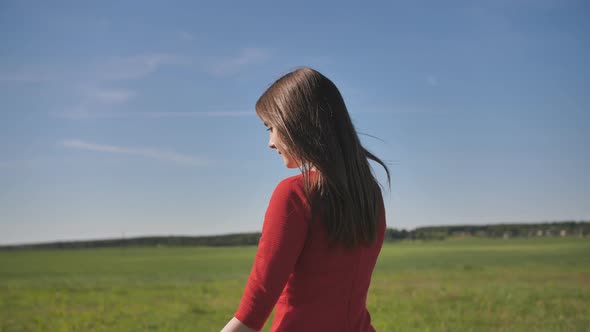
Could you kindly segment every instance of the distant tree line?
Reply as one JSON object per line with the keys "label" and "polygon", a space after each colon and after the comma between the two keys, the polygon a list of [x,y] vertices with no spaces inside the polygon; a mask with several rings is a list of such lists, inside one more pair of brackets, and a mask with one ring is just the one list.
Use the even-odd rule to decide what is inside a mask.
{"label": "distant tree line", "polygon": [[94,248],[127,247],[172,246],[238,246],[257,245],[259,241],[261,233],[244,233],[223,235],[205,236],[158,236],[142,237],[94,240],[72,241],[64,241],[44,243],[2,246],[0,246],[0,250],[19,249],[77,249]]}
{"label": "distant tree line", "polygon": [[[562,222],[555,222],[531,224],[506,224],[472,225],[434,226],[421,227],[411,230],[386,228],[385,238],[386,242],[405,240],[442,240],[453,237],[509,238],[514,237],[562,237],[567,236],[586,237],[590,236],[590,222],[582,221],[566,221]],[[74,249],[120,247],[179,246],[240,246],[257,245],[262,233],[245,233],[209,236],[157,236],[113,239],[77,241],[64,241],[44,243],[0,246],[0,250],[29,249]]]}
{"label": "distant tree line", "polygon": [[480,225],[463,225],[441,226],[432,226],[420,227],[410,231],[387,228],[385,237],[387,241],[404,240],[443,240],[452,237],[471,237],[494,238],[531,237],[547,237],[570,236],[586,237],[590,235],[590,222],[582,221],[565,221],[561,222],[554,222],[530,224],[502,224]]}

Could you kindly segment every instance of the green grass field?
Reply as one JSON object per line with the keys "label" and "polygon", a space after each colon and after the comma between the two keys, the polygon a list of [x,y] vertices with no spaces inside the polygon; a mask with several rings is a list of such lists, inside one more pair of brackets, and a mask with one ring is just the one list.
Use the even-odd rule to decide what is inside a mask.
{"label": "green grass field", "polygon": [[[0,331],[219,331],[236,310],[252,264],[256,247],[211,248],[207,247],[178,248],[132,248],[77,250],[0,251]],[[551,239],[531,239],[491,240],[475,239],[420,243],[393,243],[384,246],[375,271],[368,299],[368,307],[377,331],[590,331],[590,238],[556,238]],[[263,330],[269,331],[272,314]]]}

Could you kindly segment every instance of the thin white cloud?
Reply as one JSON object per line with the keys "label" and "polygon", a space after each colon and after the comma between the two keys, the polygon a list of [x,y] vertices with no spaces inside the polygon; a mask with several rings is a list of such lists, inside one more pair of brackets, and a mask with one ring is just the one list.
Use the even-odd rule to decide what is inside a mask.
{"label": "thin white cloud", "polygon": [[7,161],[0,161],[0,169],[3,168],[9,168],[13,166],[14,164],[14,163]]}
{"label": "thin white cloud", "polygon": [[128,102],[136,96],[136,92],[126,89],[116,88],[118,89],[108,88],[85,88],[81,93],[80,101],[76,106],[49,113],[53,116],[70,119],[85,119],[105,117],[119,117],[113,109]]}
{"label": "thin white cloud", "polygon": [[438,81],[436,77],[432,75],[427,75],[426,80],[427,84],[434,87],[438,85]]}
{"label": "thin white cloud", "polygon": [[270,58],[270,54],[266,50],[259,48],[244,48],[237,55],[224,57],[214,61],[208,66],[207,71],[211,74],[217,76],[225,76],[233,74],[245,67],[261,63]]}
{"label": "thin white cloud", "polygon": [[191,41],[195,38],[194,37],[191,33],[187,32],[189,31],[181,30],[178,34],[181,39],[187,41]]}
{"label": "thin white cloud", "polygon": [[[41,68],[35,65],[26,66],[20,70],[12,70],[8,72],[0,72],[0,82],[36,82],[62,80],[65,85],[78,84],[82,81],[88,81],[97,83],[102,82],[142,79],[165,66],[185,66],[215,76],[228,76],[234,74],[247,67],[262,63],[270,58],[269,52],[261,48],[243,48],[235,55],[216,57],[189,56],[173,53],[152,53],[129,56],[116,56],[105,59],[100,59],[96,62],[85,63],[83,67],[75,68],[66,67],[53,72],[48,72],[48,68]],[[179,31],[179,36],[186,40],[191,40],[195,37],[187,31]]]}
{"label": "thin white cloud", "polygon": [[4,74],[0,74],[0,82],[4,81],[5,82],[40,82],[47,81],[51,78],[46,74],[23,71],[23,72],[10,73]]}
{"label": "thin white cloud", "polygon": [[100,152],[116,154],[134,155],[154,159],[171,162],[179,164],[194,166],[203,166],[208,164],[211,162],[205,159],[173,152],[150,148],[132,148],[109,145],[105,145],[87,142],[80,140],[66,140],[60,143],[64,147],[74,149]]}
{"label": "thin white cloud", "polygon": [[366,113],[385,114],[445,114],[452,113],[451,110],[443,108],[433,108],[411,107],[377,107],[363,108],[355,107],[348,110],[352,114],[362,114]]}
{"label": "thin white cloud", "polygon": [[94,89],[88,92],[88,97],[98,102],[110,104],[119,103],[124,103],[135,97],[135,92],[125,89]]}
{"label": "thin white cloud", "polygon": [[558,9],[567,6],[571,6],[574,1],[560,0],[495,0],[497,1],[486,2],[476,4],[482,7],[497,10],[505,11],[508,9],[519,8],[517,9],[537,10],[548,11]]}
{"label": "thin white cloud", "polygon": [[256,115],[255,111],[205,111],[203,112],[139,112],[143,116],[157,118],[190,118],[213,117],[247,117]]}
{"label": "thin white cloud", "polygon": [[154,72],[164,65],[186,65],[190,63],[189,59],[180,55],[163,53],[161,54],[150,54],[122,57],[112,57],[104,64],[99,67],[98,75],[100,79],[113,80],[129,80],[142,78]]}
{"label": "thin white cloud", "polygon": [[[235,55],[215,58],[207,57],[193,57],[172,53],[161,53],[141,54],[133,56],[113,57],[106,59],[95,59],[99,62],[86,63],[83,67],[64,68],[56,71],[47,71],[51,68],[38,68],[34,66],[27,66],[22,69],[5,73],[0,72],[0,82],[39,82],[44,81],[53,82],[67,90],[70,105],[64,105],[57,110],[49,111],[50,115],[68,119],[121,118],[147,117],[156,118],[238,117],[255,115],[251,110],[241,111],[174,112],[116,112],[125,104],[137,97],[138,93],[122,87],[123,81],[136,80],[145,78],[164,67],[182,66],[195,72],[215,76],[227,76],[238,73],[250,66],[262,63],[267,60],[270,56],[266,50],[259,48],[246,48],[238,51]],[[185,38],[192,38],[189,32],[181,31]]]}
{"label": "thin white cloud", "polygon": [[88,107],[88,103],[82,103],[75,107],[70,107],[62,110],[50,112],[49,114],[56,117],[61,118],[70,119],[74,120],[75,119],[79,119],[96,118],[96,112],[92,112]]}
{"label": "thin white cloud", "polygon": [[125,112],[103,111],[93,111],[84,105],[80,105],[79,107],[73,108],[58,112],[51,113],[55,116],[68,119],[102,119],[125,118],[221,118],[244,117],[251,117],[257,115],[253,110],[245,111],[219,111],[171,112],[159,112],[155,111],[139,112]]}
{"label": "thin white cloud", "polygon": [[99,18],[101,19],[97,19],[94,21],[97,26],[105,28],[110,26],[112,22],[111,21],[110,19],[106,18]]}

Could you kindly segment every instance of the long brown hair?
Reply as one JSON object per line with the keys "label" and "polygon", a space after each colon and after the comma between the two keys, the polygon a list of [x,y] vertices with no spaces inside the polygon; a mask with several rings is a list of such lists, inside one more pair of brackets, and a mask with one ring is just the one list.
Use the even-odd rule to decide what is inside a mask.
{"label": "long brown hair", "polygon": [[[388,183],[390,185],[390,173],[385,163],[362,146],[352,122],[340,92],[332,81],[317,71],[307,67],[302,67],[281,77],[266,90],[256,103],[256,114],[277,132],[289,154],[301,162],[300,168],[304,178],[305,190],[314,212],[320,206],[325,213],[323,221],[332,244],[343,244],[346,248],[356,247],[362,244],[369,245],[375,240],[381,203],[379,184],[371,170],[368,158],[378,163],[386,170]],[[310,176],[310,168],[315,168],[318,176]]]}

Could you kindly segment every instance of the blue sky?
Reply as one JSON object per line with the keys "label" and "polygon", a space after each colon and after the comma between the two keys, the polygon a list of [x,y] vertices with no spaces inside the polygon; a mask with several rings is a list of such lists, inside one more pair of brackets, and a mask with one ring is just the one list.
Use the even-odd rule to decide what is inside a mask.
{"label": "blue sky", "polygon": [[[364,145],[391,165],[392,185],[385,197],[389,227],[409,229],[424,225],[503,223],[590,219],[590,130],[589,7],[586,1],[530,1],[409,1],[378,5],[304,2],[277,5],[273,2],[83,2],[1,1],[0,10],[0,244],[148,235],[200,235],[260,231],[268,199],[278,181],[297,172],[283,168],[281,157],[267,147],[268,133],[253,111],[256,100],[275,79],[300,65],[312,66],[332,79],[340,89],[359,132],[380,138],[361,135]],[[375,166],[376,175],[384,181],[384,172]]]}

